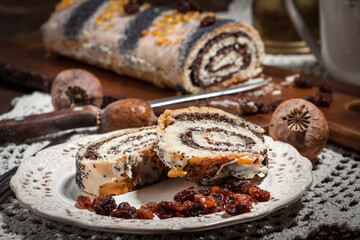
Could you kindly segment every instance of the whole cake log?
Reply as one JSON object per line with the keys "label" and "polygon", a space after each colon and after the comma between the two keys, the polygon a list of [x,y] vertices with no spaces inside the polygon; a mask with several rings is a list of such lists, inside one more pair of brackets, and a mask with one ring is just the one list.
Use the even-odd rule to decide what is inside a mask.
{"label": "whole cake log", "polygon": [[[128,14],[123,10],[128,1],[120,0],[100,0],[72,1],[64,0],[58,5],[56,10],[42,28],[44,44],[48,50],[115,71],[115,72],[152,82],[156,85],[174,88],[179,87],[189,92],[194,93],[220,88],[255,76],[261,72],[261,65],[264,54],[264,47],[259,35],[252,27],[227,19],[214,18],[211,13],[201,13],[197,11],[182,13],[177,10],[160,7],[154,7],[144,4],[140,7],[139,13]],[[212,21],[203,21],[207,17],[211,17]]]}

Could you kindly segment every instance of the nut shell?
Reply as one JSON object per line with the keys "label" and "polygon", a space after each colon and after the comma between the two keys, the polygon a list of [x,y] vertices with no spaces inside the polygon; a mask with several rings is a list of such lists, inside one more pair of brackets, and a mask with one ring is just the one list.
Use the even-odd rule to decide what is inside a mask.
{"label": "nut shell", "polygon": [[[99,107],[101,106],[103,99],[103,91],[102,86],[99,80],[96,76],[89,72],[85,70],[81,69],[67,69],[60,72],[56,77],[52,84],[51,92],[52,100],[53,105],[55,110],[85,105],[93,105]],[[78,97],[81,101],[76,102],[72,102],[69,96],[69,89],[76,89],[75,92],[79,90],[81,91],[82,96]],[[79,98],[86,95],[86,102]]]}
{"label": "nut shell", "polygon": [[[302,155],[312,160],[316,158],[321,153],[327,142],[329,135],[329,129],[324,115],[314,104],[302,99],[290,99],[280,104],[272,115],[269,128],[269,134],[273,139],[289,143],[297,149],[300,153]],[[290,129],[286,117],[294,108],[303,109],[307,109],[310,116],[309,123],[305,131],[295,131]]]}
{"label": "nut shell", "polygon": [[134,99],[130,98],[117,101],[110,104],[103,110],[99,126],[99,132],[107,132],[122,129],[136,127],[140,127],[152,125],[156,123],[157,119],[150,105],[146,102],[140,99]]}

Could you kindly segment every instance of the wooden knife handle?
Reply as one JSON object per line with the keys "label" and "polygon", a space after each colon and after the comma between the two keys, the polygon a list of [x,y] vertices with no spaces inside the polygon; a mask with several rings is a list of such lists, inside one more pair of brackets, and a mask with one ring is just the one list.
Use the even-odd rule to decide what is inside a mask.
{"label": "wooden knife handle", "polygon": [[33,138],[57,132],[64,130],[82,127],[96,126],[97,116],[99,109],[94,106],[89,105],[68,109],[64,109],[48,113],[29,116],[22,118],[18,118],[0,121],[0,142],[18,142],[23,141],[29,138]]}

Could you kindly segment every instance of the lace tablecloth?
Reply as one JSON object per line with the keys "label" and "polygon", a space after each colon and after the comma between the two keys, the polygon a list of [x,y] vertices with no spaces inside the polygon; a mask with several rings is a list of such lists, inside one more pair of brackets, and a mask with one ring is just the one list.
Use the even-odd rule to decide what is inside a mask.
{"label": "lace tablecloth", "polygon": [[[313,171],[314,181],[311,188],[307,191],[301,199],[284,209],[275,212],[261,219],[255,221],[209,231],[171,235],[137,235],[108,233],[93,231],[51,221],[36,215],[30,210],[22,208],[14,196],[9,196],[0,206],[0,239],[7,239],[92,239],[192,239],[275,239],[351,239],[360,238],[360,153],[329,143],[320,155]],[[14,107],[11,111],[0,116],[0,120],[33,114],[52,111],[51,99],[48,94],[36,92],[35,93],[14,99],[12,103]],[[312,54],[303,55],[266,55],[265,64],[283,67],[289,69],[321,76],[327,76],[326,72],[316,61]],[[34,143],[25,143],[17,145],[11,143],[0,146],[0,174],[21,163],[22,159],[30,156],[46,145],[50,141],[45,139]],[[235,16],[244,16],[248,20],[250,1],[235,1],[226,15]],[[80,132],[71,138],[71,141],[84,135]],[[242,8],[243,14],[237,14]]]}

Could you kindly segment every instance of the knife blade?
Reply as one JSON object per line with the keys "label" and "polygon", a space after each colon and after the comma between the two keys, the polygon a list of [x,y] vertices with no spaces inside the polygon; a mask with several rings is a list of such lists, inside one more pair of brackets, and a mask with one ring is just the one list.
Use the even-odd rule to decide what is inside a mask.
{"label": "knife blade", "polygon": [[208,92],[197,94],[190,95],[186,95],[171,97],[152,100],[147,101],[151,106],[153,108],[169,105],[186,102],[191,101],[222,96],[238,93],[258,88],[265,85],[272,80],[269,78],[265,79],[261,78],[257,78],[255,79],[251,79],[252,83],[243,85],[236,87],[224,89],[216,90]]}

